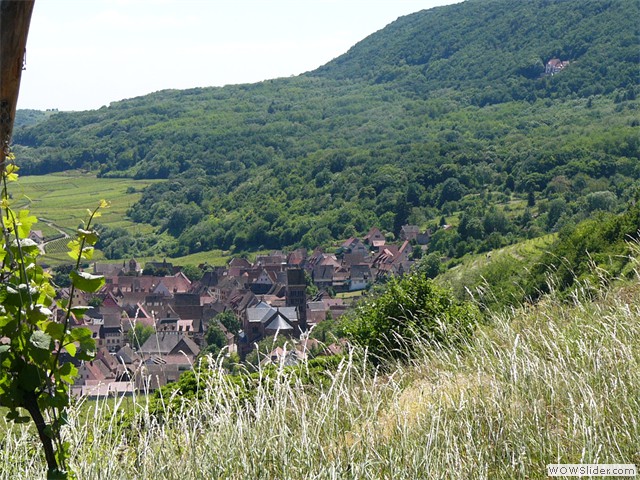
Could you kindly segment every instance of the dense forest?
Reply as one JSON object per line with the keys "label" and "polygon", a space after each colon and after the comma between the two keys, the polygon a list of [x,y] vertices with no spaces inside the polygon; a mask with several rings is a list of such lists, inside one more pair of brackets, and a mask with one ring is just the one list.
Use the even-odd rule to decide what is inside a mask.
{"label": "dense forest", "polygon": [[[404,223],[416,224],[434,231],[430,249],[450,257],[487,250],[556,230],[592,216],[596,211],[617,212],[624,210],[640,189],[640,144],[638,47],[640,6],[635,0],[487,0],[469,0],[464,3],[427,10],[403,17],[354,46],[348,53],[313,71],[297,77],[244,85],[159,92],[86,112],[24,112],[13,139],[23,173],[39,174],[77,168],[96,171],[99,176],[167,179],[146,189],[142,197],[128,212],[133,220],[154,225],[161,237],[135,237],[128,231],[103,227],[100,247],[111,259],[142,252],[178,255],[217,248],[240,250],[326,245],[378,226],[392,239]],[[568,63],[560,72],[545,73],[546,64],[553,58]],[[439,229],[443,224],[454,224],[456,229]]]}

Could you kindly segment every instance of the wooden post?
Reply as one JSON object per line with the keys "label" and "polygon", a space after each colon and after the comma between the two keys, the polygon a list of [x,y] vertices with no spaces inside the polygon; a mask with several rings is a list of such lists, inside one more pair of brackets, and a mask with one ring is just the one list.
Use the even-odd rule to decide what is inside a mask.
{"label": "wooden post", "polygon": [[26,44],[29,26],[34,3],[35,0],[0,0],[0,173],[4,170],[5,162],[14,123],[21,76],[25,54]]}

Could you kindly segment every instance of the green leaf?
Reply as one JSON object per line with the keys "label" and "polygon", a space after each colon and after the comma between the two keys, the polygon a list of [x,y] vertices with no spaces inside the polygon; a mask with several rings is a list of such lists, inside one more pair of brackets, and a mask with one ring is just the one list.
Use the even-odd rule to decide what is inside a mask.
{"label": "green leaf", "polygon": [[73,328],[70,333],[72,339],[76,341],[81,341],[92,338],[92,331],[89,329],[85,327],[79,327],[77,328]]}
{"label": "green leaf", "polygon": [[67,352],[73,357],[75,357],[77,352],[77,346],[74,344],[76,343],[66,343],[64,347]]}
{"label": "green leaf", "polygon": [[0,345],[0,354],[2,354],[10,350],[10,345],[9,345],[4,344]]}
{"label": "green leaf", "polygon": [[0,316],[0,329],[1,329],[13,321],[14,321],[14,318],[10,316]]}
{"label": "green leaf", "polygon": [[37,222],[37,217],[33,216],[29,216],[29,210],[22,210],[18,212],[18,216],[16,220],[18,227],[18,233],[20,238],[27,238],[31,230],[32,225]]}
{"label": "green leaf", "polygon": [[64,326],[63,324],[51,321],[52,322],[48,322],[43,330],[53,338],[55,339],[59,339],[63,338],[64,332]]}
{"label": "green leaf", "polygon": [[94,252],[94,248],[90,246],[88,247],[84,247],[82,250],[80,257],[87,260],[91,260],[93,257]]}
{"label": "green leaf", "polygon": [[55,468],[56,469],[48,470],[47,473],[47,480],[70,480],[72,477],[69,476],[69,472]]}
{"label": "green leaf", "polygon": [[99,237],[98,233],[94,230],[77,229],[77,235],[79,239],[84,239],[86,243],[90,245],[94,245],[98,242]]}
{"label": "green leaf", "polygon": [[51,346],[52,340],[51,336],[43,331],[37,330],[31,335],[30,340],[31,344],[38,349],[45,350],[49,350]]}
{"label": "green leaf", "polygon": [[[95,358],[95,351],[93,350],[81,350],[79,351],[78,351],[75,357],[77,360],[90,361],[94,360]],[[94,347],[95,349],[95,344]]]}
{"label": "green leaf", "polygon": [[[29,238],[20,238],[19,242],[13,241],[11,245],[11,250],[14,255],[19,258],[23,255],[35,256],[39,254],[39,248],[36,242],[35,242]],[[19,248],[17,247],[19,243]]]}
{"label": "green leaf", "polygon": [[90,306],[76,306],[71,309],[71,313],[78,319],[82,319],[86,312],[94,308]]}
{"label": "green leaf", "polygon": [[77,260],[77,259],[80,255],[80,244],[79,240],[72,240],[66,245],[69,250],[67,253],[72,259]]}
{"label": "green leaf", "polygon": [[18,412],[16,411],[11,411],[9,412],[8,412],[5,418],[18,424],[27,423],[31,420],[31,418],[27,416],[20,416]]}
{"label": "green leaf", "polygon": [[52,313],[49,309],[41,305],[35,305],[33,309],[28,310],[27,314],[29,319],[31,323],[42,322],[40,321],[46,320],[51,317]]}
{"label": "green leaf", "polygon": [[73,270],[70,274],[71,279],[74,286],[80,290],[86,292],[92,293],[97,291],[104,285],[105,281],[104,276],[100,275],[94,275],[84,272],[80,272]]}
{"label": "green leaf", "polygon": [[[95,347],[96,346],[92,331],[85,327],[73,328],[70,333],[70,337],[75,341],[79,342],[79,346],[82,352],[78,352],[76,358],[81,359],[93,359]],[[83,352],[87,352],[87,355],[82,355]],[[88,354],[88,358],[84,358],[87,356]]]}
{"label": "green leaf", "polygon": [[66,382],[70,384],[74,383],[74,380],[78,373],[78,369],[71,363],[70,362],[63,364],[60,368],[58,372],[60,374],[60,378]]}
{"label": "green leaf", "polygon": [[46,307],[50,307],[53,302],[54,297],[56,296],[56,292],[52,285],[47,281],[40,286],[40,294],[38,298],[38,303],[43,305]]}

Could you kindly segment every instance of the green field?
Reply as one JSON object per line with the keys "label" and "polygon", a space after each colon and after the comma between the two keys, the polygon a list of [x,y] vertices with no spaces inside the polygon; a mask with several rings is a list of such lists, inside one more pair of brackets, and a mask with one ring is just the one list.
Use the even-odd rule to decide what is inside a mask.
{"label": "green field", "polygon": [[[21,176],[18,182],[11,186],[10,190],[14,200],[14,208],[28,208],[40,221],[34,228],[43,230],[47,228],[45,221],[71,234],[80,223],[87,218],[87,209],[94,209],[102,198],[110,202],[110,207],[103,211],[99,222],[114,227],[132,228],[143,233],[153,231],[150,225],[135,224],[126,218],[126,210],[140,198],[142,189],[153,182],[152,180],[114,179],[98,178],[94,175],[75,171],[37,176]],[[136,193],[127,193],[128,189],[134,189]],[[51,235],[51,227],[45,233]]]}
{"label": "green field", "polygon": [[[153,231],[153,226],[145,224],[137,224],[129,220],[126,215],[127,209],[140,198],[142,190],[155,181],[151,180],[135,180],[127,178],[115,179],[98,178],[93,174],[74,171],[35,176],[21,176],[18,181],[9,187],[15,209],[27,209],[39,219],[32,229],[42,231],[46,241],[53,240],[46,248],[45,260],[49,263],[62,263],[70,260],[66,253],[69,239],[62,238],[62,232],[72,236],[79,225],[88,218],[88,209],[93,210],[103,198],[110,203],[109,208],[102,210],[98,223],[116,227],[126,228],[136,233],[148,233]],[[99,261],[102,257],[100,252],[96,252],[95,259]]]}

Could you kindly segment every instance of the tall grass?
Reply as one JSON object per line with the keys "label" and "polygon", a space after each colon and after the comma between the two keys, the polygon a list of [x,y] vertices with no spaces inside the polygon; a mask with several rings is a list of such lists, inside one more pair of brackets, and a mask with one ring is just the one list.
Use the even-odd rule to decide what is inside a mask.
{"label": "tall grass", "polygon": [[[201,381],[204,386],[198,398],[184,403],[161,422],[150,415],[146,396],[134,397],[134,415],[130,416],[118,402],[98,401],[89,409],[80,405],[71,412],[66,435],[73,448],[72,464],[79,478],[129,479],[134,478],[191,479],[231,478],[294,479],[382,478],[387,479],[444,478],[477,479],[546,478],[546,463],[640,463],[640,286],[637,281],[622,288],[602,290],[599,298],[575,296],[572,305],[547,296],[541,303],[494,316],[462,351],[434,350],[426,347],[411,362],[376,371],[353,350],[323,387],[303,385],[289,370],[281,369],[275,379],[259,384],[254,398],[248,401],[241,391],[224,382],[221,366]],[[0,479],[43,478],[44,465],[31,431],[7,424],[0,456]]]}

